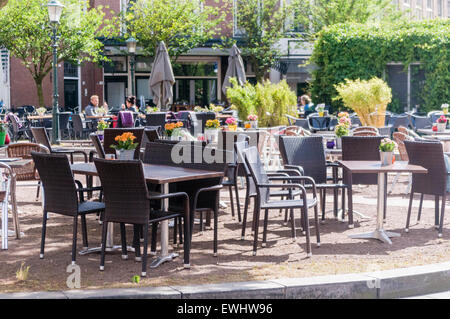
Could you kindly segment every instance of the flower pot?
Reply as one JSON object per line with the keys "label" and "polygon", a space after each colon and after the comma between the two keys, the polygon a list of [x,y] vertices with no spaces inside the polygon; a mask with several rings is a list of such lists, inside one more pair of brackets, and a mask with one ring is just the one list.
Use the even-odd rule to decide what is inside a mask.
{"label": "flower pot", "polygon": [[393,161],[394,152],[384,152],[380,151],[380,153],[381,165],[384,166],[392,165]]}
{"label": "flower pot", "polygon": [[337,137],[336,140],[336,148],[338,149],[342,149],[342,141],[341,137]]}
{"label": "flower pot", "polygon": [[448,114],[448,108],[444,108],[442,109],[444,114]]}
{"label": "flower pot", "polygon": [[322,111],[323,112],[318,112],[319,116],[322,117],[324,116],[324,112]]}
{"label": "flower pot", "polygon": [[446,126],[447,123],[437,123],[437,131],[440,132],[445,132]]}
{"label": "flower pot", "polygon": [[334,140],[328,140],[326,144],[327,149],[333,149],[335,145],[335,144]]}
{"label": "flower pot", "polygon": [[7,132],[5,131],[0,131],[0,144],[1,146],[5,145],[5,141]]}
{"label": "flower pot", "polygon": [[205,137],[207,142],[210,143],[216,143],[218,140],[218,136],[219,130],[217,129],[205,129]]}
{"label": "flower pot", "polygon": [[257,120],[255,121],[250,121],[251,127],[251,128],[255,129],[258,128],[258,121]]}
{"label": "flower pot", "polygon": [[118,149],[120,150],[116,150],[117,159],[120,160],[132,160],[134,159],[134,155],[135,151],[134,149],[130,150]]}
{"label": "flower pot", "polygon": [[103,141],[104,135],[104,131],[97,131],[96,133],[100,141]]}
{"label": "flower pot", "polygon": [[169,140],[176,141],[181,141],[182,137],[182,136],[177,135],[175,136],[176,135],[171,135],[169,138]]}
{"label": "flower pot", "polygon": [[228,130],[231,131],[236,131],[237,129],[237,125],[228,125]]}

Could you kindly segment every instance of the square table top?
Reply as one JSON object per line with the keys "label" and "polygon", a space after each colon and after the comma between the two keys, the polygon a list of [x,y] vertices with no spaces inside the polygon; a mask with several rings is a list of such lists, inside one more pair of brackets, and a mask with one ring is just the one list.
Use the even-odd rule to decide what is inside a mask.
{"label": "square table top", "polygon": [[394,164],[386,166],[381,166],[381,161],[338,161],[339,164],[353,173],[381,173],[398,172],[421,173],[428,173],[427,169],[421,166],[417,165],[411,165],[405,161],[395,161]]}
{"label": "square table top", "polygon": [[442,132],[434,131],[431,129],[418,129],[417,132],[422,134],[431,135],[450,135],[450,129],[446,129],[446,130]]}
{"label": "square table top", "polygon": [[[148,182],[156,184],[162,184],[210,178],[220,177],[224,176],[224,172],[185,168],[178,166],[173,166],[149,164],[143,164],[144,176]],[[80,174],[97,176],[98,174],[94,163],[76,163],[71,165],[71,168],[74,174]]]}

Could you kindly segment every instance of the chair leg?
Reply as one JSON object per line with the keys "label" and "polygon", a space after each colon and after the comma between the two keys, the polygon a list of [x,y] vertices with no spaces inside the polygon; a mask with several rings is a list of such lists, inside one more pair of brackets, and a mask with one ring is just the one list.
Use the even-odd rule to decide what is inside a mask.
{"label": "chair leg", "polygon": [[417,221],[420,221],[422,209],[422,207],[424,195],[422,192],[420,199],[418,214]]}
{"label": "chair leg", "polygon": [[323,189],[322,206],[321,204],[322,212],[322,219],[326,218],[325,217],[326,203],[326,189]]}
{"label": "chair leg", "polygon": [[[258,235],[259,224],[260,210],[259,204],[260,203],[256,203],[254,214],[254,238],[253,251],[253,255],[256,256],[257,249]],[[255,198],[255,200],[256,202],[259,200]]]}
{"label": "chair leg", "polygon": [[352,189],[352,184],[350,184],[347,191],[348,201],[348,215],[349,223],[348,227],[351,228],[355,227],[354,226],[353,221],[353,206]]}
{"label": "chair leg", "polygon": [[345,205],[346,207],[345,202],[345,188],[342,188],[341,192],[342,192],[341,204],[342,214],[342,220],[346,219],[345,218]]}
{"label": "chair leg", "polygon": [[437,229],[439,226],[439,196],[435,196],[435,228]]}
{"label": "chair leg", "polygon": [[106,242],[107,236],[107,232],[108,222],[104,221],[102,227],[102,237],[101,252],[100,265],[99,270],[102,271],[104,270],[105,258]]}
{"label": "chair leg", "polygon": [[183,245],[184,249],[184,268],[189,268],[190,266],[190,252],[191,240],[190,227],[189,214],[185,214],[183,222],[184,226],[184,241]]}
{"label": "chair leg", "polygon": [[409,232],[410,217],[411,215],[412,205],[414,193],[412,192],[411,191],[409,202],[407,217],[405,232]]}
{"label": "chair leg", "polygon": [[178,217],[178,221],[179,233],[179,243],[182,244],[183,244],[183,225],[181,217]]}
{"label": "chair leg", "polygon": [[82,232],[83,242],[83,249],[87,249],[88,245],[88,237],[87,230],[86,217],[85,215],[81,215]]}
{"label": "chair leg", "polygon": [[441,214],[439,226],[438,237],[441,238],[442,236],[443,225],[444,219],[445,208],[446,200],[446,195],[444,194],[442,198],[441,209]]}
{"label": "chair leg", "polygon": [[318,210],[317,203],[314,207],[314,209],[315,225],[316,231],[317,247],[320,247],[320,236],[319,221]]}
{"label": "chair leg", "polygon": [[151,242],[151,254],[156,254],[156,250],[157,234],[158,223],[157,222],[153,222],[155,223],[152,223],[152,227]]}
{"label": "chair leg", "polygon": [[[303,210],[304,212],[305,227],[306,235],[306,243],[307,257],[311,257],[312,255],[311,251],[310,232],[308,214],[308,209],[307,205],[305,205]],[[306,203],[306,199],[304,202]]]}
{"label": "chair leg", "polygon": [[204,228],[203,230],[203,213],[204,212],[200,211],[200,232],[203,232]]}
{"label": "chair leg", "polygon": [[36,196],[36,200],[40,199],[39,198],[40,191],[41,181],[38,181],[37,190]]}
{"label": "chair leg", "polygon": [[72,253],[72,265],[75,265],[76,259],[76,254],[77,240],[78,222],[78,215],[76,215],[74,216],[73,225],[73,234]]}
{"label": "chair leg", "polygon": [[234,207],[233,196],[232,187],[231,185],[228,187],[229,191],[230,201],[231,207],[232,215],[233,219],[235,215]]}
{"label": "chair leg", "polygon": [[291,235],[294,242],[295,242],[296,238],[295,220],[294,211],[294,209],[290,209],[291,228]]}
{"label": "chair leg", "polygon": [[214,257],[217,257],[218,245],[218,204],[217,204],[213,212],[214,226],[214,232],[213,249],[213,253]]}
{"label": "chair leg", "polygon": [[243,218],[242,225],[241,240],[244,240],[245,236],[247,217],[248,212],[249,198],[248,190],[247,189],[246,194],[244,207]]}
{"label": "chair leg", "polygon": [[124,223],[120,223],[121,242],[122,248],[122,259],[124,260],[128,259],[127,249],[126,240],[126,232],[125,225]]}
{"label": "chair leg", "polygon": [[320,205],[322,212],[322,221],[326,220],[325,219],[325,211],[323,207],[323,193],[324,189],[319,189],[319,199]]}
{"label": "chair leg", "polygon": [[263,228],[263,236],[262,247],[266,247],[267,233],[268,215],[268,209],[265,209],[264,217]]}
{"label": "chair leg", "polygon": [[178,218],[174,218],[173,236],[173,245],[177,245],[177,237],[178,233],[177,235],[178,229]]}
{"label": "chair leg", "polygon": [[338,218],[338,189],[336,188],[334,188],[333,193],[333,209],[334,217],[337,218]]}
{"label": "chair leg", "polygon": [[40,259],[43,259],[44,257],[45,242],[46,234],[47,214],[48,215],[46,211],[44,211],[43,214],[42,228],[41,243],[40,255]]}
{"label": "chair leg", "polygon": [[148,230],[149,226],[147,221],[143,226],[144,241],[143,250],[142,270],[141,276],[146,277],[147,264],[147,260],[148,242]]}
{"label": "chair leg", "polygon": [[134,224],[133,226],[134,230],[134,236],[133,240],[135,251],[135,261],[141,261],[142,259],[140,251],[139,229],[140,229],[139,225]]}
{"label": "chair leg", "polygon": [[240,223],[242,219],[241,218],[240,204],[239,195],[239,191],[237,181],[235,181],[236,183],[234,187],[235,188],[236,204],[237,209],[238,221]]}

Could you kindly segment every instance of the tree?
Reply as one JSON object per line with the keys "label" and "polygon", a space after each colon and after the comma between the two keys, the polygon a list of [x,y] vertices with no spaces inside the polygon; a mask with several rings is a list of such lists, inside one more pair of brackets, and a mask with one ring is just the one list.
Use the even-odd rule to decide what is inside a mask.
{"label": "tree", "polygon": [[[7,5],[0,12],[0,44],[8,49],[11,55],[19,59],[34,79],[36,86],[40,107],[44,106],[44,99],[42,86],[43,80],[52,69],[52,32],[48,17],[47,0],[9,0]],[[107,36],[112,36],[116,34],[115,19],[105,19],[104,7],[90,8],[87,2],[82,0],[65,0],[61,2],[65,5],[58,29],[59,38],[58,43],[58,63],[65,61],[80,63],[87,61],[98,62],[106,59],[103,55],[103,43],[96,37]]]}
{"label": "tree", "polygon": [[394,5],[391,0],[293,0],[293,4],[292,11],[294,23],[303,28],[302,37],[307,40],[314,40],[315,34],[320,31],[323,27],[346,22],[365,23],[377,21],[390,22],[397,21],[403,17],[403,12]]}
{"label": "tree", "polygon": [[287,22],[288,16],[292,6],[287,4],[284,0],[238,0],[236,6],[237,28],[240,32],[241,40],[245,43],[241,47],[242,55],[247,57],[249,62],[252,66],[258,82],[262,82],[263,78],[267,75],[269,70],[280,57],[281,51],[275,46],[279,40],[284,37],[284,28]]}
{"label": "tree", "polygon": [[127,36],[131,35],[138,39],[140,45],[148,55],[153,56],[160,41],[164,41],[167,47],[169,55],[175,60],[180,55],[196,47],[202,46],[216,34],[219,30],[219,24],[224,18],[224,13],[220,10],[219,6],[215,7],[206,4],[204,0],[155,0],[151,1],[143,0],[138,0],[134,2],[131,2],[124,18],[127,30]]}

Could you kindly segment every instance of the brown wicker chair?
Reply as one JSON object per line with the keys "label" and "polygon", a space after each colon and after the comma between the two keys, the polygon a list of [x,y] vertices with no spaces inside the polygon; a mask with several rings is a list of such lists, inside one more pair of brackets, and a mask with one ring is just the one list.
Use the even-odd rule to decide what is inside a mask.
{"label": "brown wicker chair", "polygon": [[[443,149],[443,145],[439,142],[405,141],[404,142],[408,155],[410,164],[415,165],[420,165],[428,170],[428,174],[412,174],[412,185],[410,197],[405,232],[409,232],[409,226],[414,193],[421,193],[418,216],[418,220],[420,220],[423,198],[424,194],[435,196],[435,228],[438,228],[438,237],[442,237],[443,226],[447,191],[446,192],[448,174],[445,164]],[[439,219],[439,197],[442,197],[441,208],[441,215]]]}
{"label": "brown wicker chair", "polygon": [[102,212],[105,207],[104,203],[87,201],[84,200],[84,191],[102,190],[100,187],[90,188],[83,188],[81,182],[74,180],[67,156],[62,154],[47,154],[32,152],[31,154],[41,179],[44,188],[42,237],[40,254],[40,258],[44,259],[44,253],[47,217],[48,213],[54,213],[63,215],[73,217],[73,233],[72,256],[72,264],[75,264],[76,258],[78,216],[81,216],[83,239],[83,245],[86,249],[88,245],[87,228],[85,215],[93,213]]}
{"label": "brown wicker chair", "polygon": [[104,131],[104,138],[103,147],[105,154],[116,154],[116,150],[110,146],[115,144],[115,137],[122,134],[126,132],[131,132],[136,138],[135,142],[139,144],[138,145],[135,150],[134,159],[140,159],[140,150],[144,131],[144,127],[139,128],[106,128]]}
{"label": "brown wicker chair", "polygon": [[358,131],[353,131],[352,137],[353,136],[376,136],[380,135],[378,133],[374,131],[364,130],[360,130]]}
{"label": "brown wicker chair", "polygon": [[55,154],[66,154],[70,156],[70,160],[73,165],[74,159],[74,155],[76,154],[82,154],[86,163],[88,162],[88,156],[85,152],[81,150],[77,150],[62,148],[54,148],[52,147],[48,136],[45,128],[43,127],[32,127],[31,129],[33,137],[38,144],[42,144],[43,145],[49,149],[50,153]]}
{"label": "brown wicker chair", "polygon": [[[415,139],[408,135],[401,132],[400,133],[400,128],[405,128],[400,126],[398,132],[394,132],[393,134],[393,138],[394,140],[397,144],[400,157],[400,160],[408,162],[409,160],[405,145],[404,144],[404,140],[413,141]],[[387,192],[389,193],[388,194],[392,193],[394,187],[401,173],[397,173],[392,183],[391,190]],[[410,173],[409,178],[409,182],[406,190],[406,194],[409,194],[410,189],[412,181],[412,176]]]}
{"label": "brown wicker chair", "polygon": [[[105,152],[103,146],[97,134],[95,133],[91,133],[89,136],[95,148],[96,153],[98,158],[106,159],[104,158],[106,157]],[[90,161],[91,163],[91,160]]]}
{"label": "brown wicker chair", "polygon": [[[45,146],[33,143],[16,143],[8,145],[7,150],[7,156],[11,158],[15,158],[32,159],[31,152],[36,152],[49,153],[49,150]],[[20,168],[14,168],[12,169],[16,176],[16,181],[38,181],[36,200],[39,196],[40,184],[41,184],[40,179],[35,167],[34,162],[32,162]]]}
{"label": "brown wicker chair", "polygon": [[[185,193],[181,192],[159,195],[153,193],[149,193],[147,187],[143,169],[142,162],[136,160],[132,161],[123,161],[117,160],[113,161],[101,159],[94,159],[95,164],[104,190],[105,206],[105,211],[102,217],[103,224],[102,235],[102,245],[100,266],[100,270],[104,271],[107,228],[109,222],[120,223],[122,243],[122,256],[126,258],[127,254],[127,249],[125,233],[125,224],[134,224],[134,243],[136,260],[140,260],[139,226],[143,227],[144,246],[142,262],[142,276],[146,276],[147,262],[148,232],[149,223],[155,225],[161,221],[170,219],[183,218],[185,235],[184,246],[184,261],[185,267],[189,267],[189,259],[190,241],[189,230],[190,226],[189,217],[189,196]],[[155,200],[172,199],[178,197],[184,199],[182,212],[164,211],[152,209],[150,201]],[[152,239],[157,235],[153,233],[158,229],[153,226],[152,235]]]}
{"label": "brown wicker chair", "polygon": [[357,127],[352,130],[353,132],[364,131],[372,131],[378,133],[378,129],[376,127],[368,126],[361,126]]}

